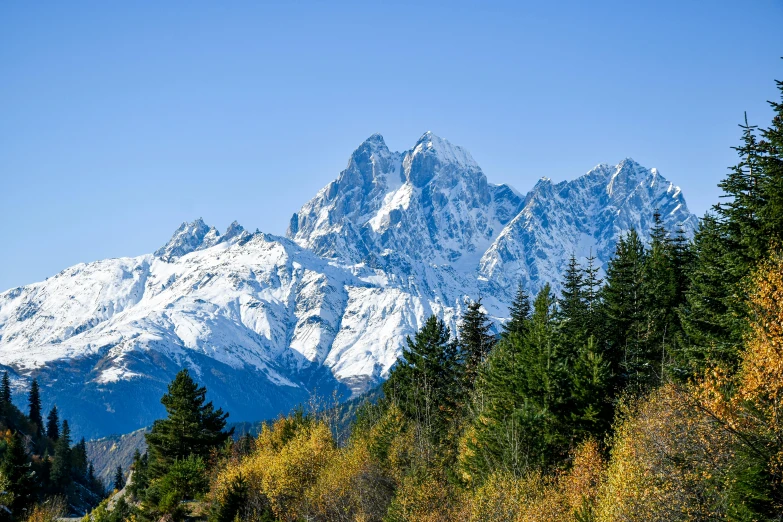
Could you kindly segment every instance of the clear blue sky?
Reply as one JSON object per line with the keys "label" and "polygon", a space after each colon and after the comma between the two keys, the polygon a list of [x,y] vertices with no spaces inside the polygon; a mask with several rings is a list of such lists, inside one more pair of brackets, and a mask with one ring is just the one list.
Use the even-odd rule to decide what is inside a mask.
{"label": "clear blue sky", "polygon": [[343,169],[351,151],[369,135],[379,131],[393,150],[408,149],[426,129],[470,150],[492,183],[507,182],[525,193],[541,175],[558,180],[574,178],[599,163],[631,157],[681,185],[693,212],[701,214],[718,199],[716,184],[733,162],[743,110],[754,123],[768,124],[771,113],[765,101],[777,97],[774,80],[783,78],[783,4],[782,0],[635,2],[366,2],[77,2],[1,2],[0,14],[0,290],[40,280],[78,262],[148,253],[164,243],[180,223],[200,216],[222,230],[235,218],[247,228],[283,234],[291,214]]}

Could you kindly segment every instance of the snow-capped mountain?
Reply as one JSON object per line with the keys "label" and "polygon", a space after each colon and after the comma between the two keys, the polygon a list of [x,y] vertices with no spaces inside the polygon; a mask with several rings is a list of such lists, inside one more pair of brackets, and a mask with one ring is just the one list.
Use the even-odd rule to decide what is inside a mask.
{"label": "snow-capped mountain", "polygon": [[655,211],[659,212],[667,230],[675,233],[681,230],[691,238],[698,223],[696,216],[690,213],[680,190],[660,175],[656,169],[645,169],[630,159],[625,159],[618,166],[598,165],[586,174],[572,181],[565,181],[555,184],[548,178],[542,178],[527,196],[522,211],[508,224],[481,258],[478,268],[479,279],[490,294],[505,296],[506,301],[511,297],[509,293],[521,283],[534,293],[548,281],[558,288],[560,277],[572,253],[583,263],[592,255],[596,257],[596,262],[604,271],[620,236],[633,228],[645,239],[649,238]]}
{"label": "snow-capped mountain", "polygon": [[423,135],[413,148],[403,153],[390,152],[381,136],[373,135],[354,152],[345,171],[292,217],[287,235],[300,245],[326,257],[349,263],[365,263],[395,270],[408,268],[393,263],[402,255],[408,261],[421,261],[431,265],[449,265],[461,272],[473,272],[481,256],[504,227],[521,209],[522,197],[506,185],[491,185],[468,152],[428,132]]}
{"label": "snow-capped mountain", "polygon": [[508,185],[492,185],[468,152],[428,132],[407,152],[391,152],[380,135],[373,135],[351,155],[347,168],[292,217],[287,238],[248,232],[235,222],[222,234],[199,219],[178,228],[169,242],[152,254],[76,265],[42,282],[0,293],[0,363],[11,370],[20,393],[34,375],[44,385],[44,400],[68,396],[57,407],[89,436],[126,432],[146,425],[162,413],[159,400],[168,382],[181,367],[189,367],[208,388],[213,401],[231,411],[232,420],[253,420],[272,416],[304,400],[314,391],[326,397],[336,388],[346,397],[384,379],[397,359],[406,335],[412,334],[430,314],[437,314],[454,326],[468,298],[480,297],[491,315],[502,321],[514,289],[521,282],[534,292],[545,282],[557,284],[568,256],[586,257],[592,251],[602,265],[609,259],[619,235],[634,226],[645,238],[657,208],[670,230],[680,226],[690,235],[696,224],[678,187],[628,159],[616,166],[600,165],[576,180],[554,184],[543,178],[524,198]]}

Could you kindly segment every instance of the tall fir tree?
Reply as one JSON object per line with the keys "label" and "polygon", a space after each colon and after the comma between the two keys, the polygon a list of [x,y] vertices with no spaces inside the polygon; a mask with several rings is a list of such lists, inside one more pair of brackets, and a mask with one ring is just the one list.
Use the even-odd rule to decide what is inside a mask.
{"label": "tall fir tree", "polygon": [[4,413],[8,410],[12,403],[12,395],[9,376],[8,371],[4,371],[2,379],[2,384],[0,387],[0,407]]}
{"label": "tall fir tree", "polygon": [[525,335],[529,328],[529,322],[531,311],[531,307],[529,294],[525,291],[524,286],[520,283],[509,310],[509,320],[503,325],[502,330],[501,337],[505,337],[512,334]]}
{"label": "tall fir tree", "polygon": [[447,437],[459,412],[462,394],[463,367],[460,358],[457,343],[451,339],[450,331],[443,321],[431,315],[413,338],[408,337],[400,359],[391,372],[389,378],[383,385],[384,394],[387,399],[396,403],[407,418],[419,424],[430,441],[438,445]]}
{"label": "tall fir tree", "polygon": [[47,437],[53,441],[57,441],[59,437],[59,417],[58,410],[55,404],[50,411],[47,417],[46,433]]}
{"label": "tall fir tree", "polygon": [[610,366],[616,392],[630,384],[637,386],[647,386],[652,379],[654,359],[648,352],[646,342],[645,305],[643,282],[646,254],[645,247],[634,229],[618,241],[614,256],[608,264],[606,283],[601,292],[604,322],[603,333],[605,348],[604,353]]}
{"label": "tall fir tree", "polygon": [[88,468],[88,463],[87,448],[85,439],[82,437],[73,447],[71,451],[71,468],[75,476],[81,479],[87,476]]}
{"label": "tall fir tree", "polygon": [[133,479],[128,487],[129,491],[134,495],[138,497],[149,485],[148,460],[148,453],[144,452],[143,456],[138,449],[136,449],[133,458],[131,468],[133,472]]}
{"label": "tall fir tree", "polygon": [[12,520],[25,520],[27,511],[32,505],[36,497],[36,488],[35,475],[31,468],[31,463],[24,446],[24,442],[19,432],[14,432],[9,439],[0,465],[0,469],[9,482],[8,488],[13,497],[10,507]]}
{"label": "tall fir tree", "polygon": [[63,420],[59,438],[55,444],[51,475],[52,481],[61,491],[67,486],[70,481],[71,475],[71,447],[70,428],[67,420]]}
{"label": "tall fir tree", "polygon": [[765,203],[758,211],[762,236],[767,238],[766,248],[783,248],[783,82],[776,81],[780,96],[780,102],[770,102],[774,115],[770,126],[761,131],[762,139],[759,144],[761,155],[759,163],[764,175],[762,186],[762,199]]}
{"label": "tall fir tree", "polygon": [[206,388],[199,386],[192,378],[187,369],[182,369],[168,386],[168,390],[161,400],[167,412],[167,418],[155,421],[149,433],[145,435],[150,457],[150,470],[152,478],[162,476],[174,461],[184,459],[192,455],[203,457],[207,457],[210,451],[221,446],[233,433],[233,429],[224,431],[228,414],[223,412],[222,408],[215,409],[211,401],[206,402]]}
{"label": "tall fir tree", "polygon": [[587,259],[587,263],[583,271],[584,296],[586,312],[585,329],[588,336],[593,336],[600,345],[601,319],[601,313],[600,292],[603,281],[599,276],[601,268],[596,263],[596,258],[591,250]]}
{"label": "tall fir tree", "polygon": [[[671,358],[671,350],[666,347],[672,345],[680,330],[679,319],[676,312],[679,306],[678,283],[678,268],[675,264],[675,255],[671,240],[659,213],[656,209],[654,216],[654,223],[650,234],[651,238],[648,252],[644,264],[643,287],[643,302],[645,318],[645,333],[646,357],[650,360],[651,372],[651,380],[664,381],[667,365],[667,356]],[[654,364],[657,359],[660,364]]]}
{"label": "tall fir tree", "polygon": [[[680,307],[680,314],[686,336],[679,349],[679,365],[692,374],[698,374],[706,367],[720,363],[734,369],[737,365],[747,324],[748,311],[745,305],[746,279],[759,263],[766,258],[771,249],[780,248],[783,241],[783,164],[783,103],[771,102],[775,115],[770,127],[761,131],[762,141],[758,141],[757,128],[746,121],[740,125],[742,133],[741,144],[735,148],[739,160],[719,185],[726,201],[714,206],[712,212],[703,218],[694,240],[693,257],[685,303]],[[780,90],[783,101],[783,87],[777,81]]]}
{"label": "tall fir tree", "polygon": [[459,341],[461,354],[465,362],[464,378],[467,389],[472,389],[480,367],[496,343],[496,338],[492,331],[492,324],[483,310],[480,299],[468,304],[466,310],[461,317],[462,321],[459,328]]}
{"label": "tall fir tree", "polygon": [[43,423],[41,406],[40,391],[37,379],[33,379],[30,390],[28,399],[29,413],[29,420],[35,425],[36,435],[40,436],[43,432],[44,427]]}
{"label": "tall fir tree", "polygon": [[461,466],[464,472],[476,485],[494,471],[501,470],[515,476],[520,476],[529,470],[533,443],[529,421],[538,416],[526,409],[527,373],[529,359],[528,338],[531,327],[531,300],[521,284],[509,310],[510,319],[504,325],[500,340],[490,353],[485,364],[480,367],[473,407],[475,411],[465,442],[469,451],[462,453]]}
{"label": "tall fir tree", "polygon": [[[565,366],[559,357],[557,341],[556,300],[547,284],[536,297],[530,317],[520,318],[518,325],[524,326],[513,331],[507,330],[481,370],[478,392],[482,400],[476,406],[477,410],[465,441],[469,451],[464,452],[461,462],[462,469],[475,483],[479,483],[493,471],[502,471],[517,476],[553,462],[554,455],[561,453],[565,437],[560,437],[560,420],[557,416],[562,413],[563,395],[569,389],[565,384]],[[517,309],[530,310],[524,303]]]}
{"label": "tall fir tree", "polygon": [[695,235],[692,250],[693,264],[689,271],[688,286],[685,292],[685,300],[678,311],[685,336],[677,351],[677,363],[683,378],[700,373],[708,366],[718,363],[736,366],[744,330],[744,313],[738,313],[734,287],[736,281],[726,256],[727,246],[725,234],[718,220],[714,215],[709,214],[703,218]]}
{"label": "tall fir tree", "polygon": [[522,442],[528,433],[522,425],[519,413],[524,405],[523,383],[525,379],[523,368],[526,344],[531,324],[531,304],[528,294],[520,283],[509,311],[509,320],[503,325],[500,339],[489,355],[486,362],[480,369],[475,396],[481,400],[474,400],[474,413],[469,435],[465,440],[470,451],[463,454],[462,469],[475,482],[480,482],[492,471],[501,469],[518,477],[528,469],[528,446]]}
{"label": "tall fir tree", "polygon": [[122,466],[118,465],[116,468],[114,476],[113,485],[114,489],[118,491],[122,490],[125,485],[125,480],[123,471]]}
{"label": "tall fir tree", "polygon": [[558,300],[558,318],[560,322],[560,330],[564,337],[564,342],[572,346],[581,344],[587,337],[588,306],[585,291],[586,284],[583,270],[573,253],[566,267],[562,284],[561,294]]}
{"label": "tall fir tree", "polygon": [[608,431],[613,420],[612,385],[610,365],[599,348],[594,336],[590,335],[579,347],[574,360],[568,371],[570,395],[568,399],[568,408],[566,425],[572,447],[589,436],[593,436],[600,440]]}

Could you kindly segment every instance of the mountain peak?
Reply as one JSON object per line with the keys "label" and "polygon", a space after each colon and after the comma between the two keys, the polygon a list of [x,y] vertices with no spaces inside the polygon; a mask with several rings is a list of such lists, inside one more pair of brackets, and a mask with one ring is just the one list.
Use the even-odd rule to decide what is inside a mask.
{"label": "mountain peak", "polygon": [[154,253],[155,256],[168,260],[172,258],[184,255],[198,248],[203,242],[205,237],[213,230],[204,223],[203,219],[199,217],[191,223],[184,222],[177,228],[169,241]]}
{"label": "mountain peak", "polygon": [[376,144],[377,145],[386,146],[385,141],[383,137],[380,133],[374,133],[366,139],[364,143]]}
{"label": "mountain peak", "polygon": [[389,150],[382,135],[378,133],[374,133],[361,143],[353,153],[351,157],[352,160],[363,156],[368,157],[378,153],[385,155],[389,154]]}
{"label": "mountain peak", "polygon": [[452,164],[475,168],[480,168],[467,150],[451,143],[447,140],[436,135],[431,131],[426,131],[419,139],[411,152],[412,157],[421,154],[429,156],[433,156],[442,164]]}

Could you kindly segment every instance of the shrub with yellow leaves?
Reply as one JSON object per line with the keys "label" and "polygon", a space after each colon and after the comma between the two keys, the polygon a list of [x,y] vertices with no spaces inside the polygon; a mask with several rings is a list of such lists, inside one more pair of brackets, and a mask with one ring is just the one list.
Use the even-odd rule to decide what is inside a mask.
{"label": "shrub with yellow leaves", "polygon": [[66,514],[67,505],[64,498],[60,497],[53,497],[40,504],[36,505],[27,519],[27,522],[55,522],[61,519]]}
{"label": "shrub with yellow leaves", "polygon": [[749,303],[751,312],[750,321],[750,329],[742,359],[738,397],[750,405],[744,409],[744,420],[765,439],[769,454],[771,471],[778,481],[783,480],[783,255],[778,254],[763,264],[753,277]]}
{"label": "shrub with yellow leaves", "polygon": [[218,474],[213,484],[211,496],[214,502],[224,502],[233,484],[242,477],[252,492],[263,497],[277,518],[284,521],[293,521],[308,515],[312,512],[311,499],[306,493],[316,484],[320,471],[335,457],[337,451],[329,428],[324,422],[318,422],[299,416],[280,419],[271,426],[265,426],[258,438],[255,451],[240,461],[229,462]]}
{"label": "shrub with yellow leaves", "polygon": [[496,471],[490,474],[480,487],[468,492],[464,495],[457,519],[475,522],[526,522],[541,521],[562,522],[580,520],[591,520],[594,513],[604,477],[606,465],[597,442],[589,439],[578,446],[571,456],[572,465],[568,471],[547,475],[535,470],[520,478],[504,471]]}
{"label": "shrub with yellow leaves", "polygon": [[606,483],[602,489],[596,517],[603,522],[632,520],[667,521],[717,518],[726,514],[727,504],[725,481],[734,456],[731,435],[719,426],[716,420],[699,408],[696,396],[688,389],[668,384],[651,393],[646,399],[622,405],[620,409],[620,419],[614,436]]}

